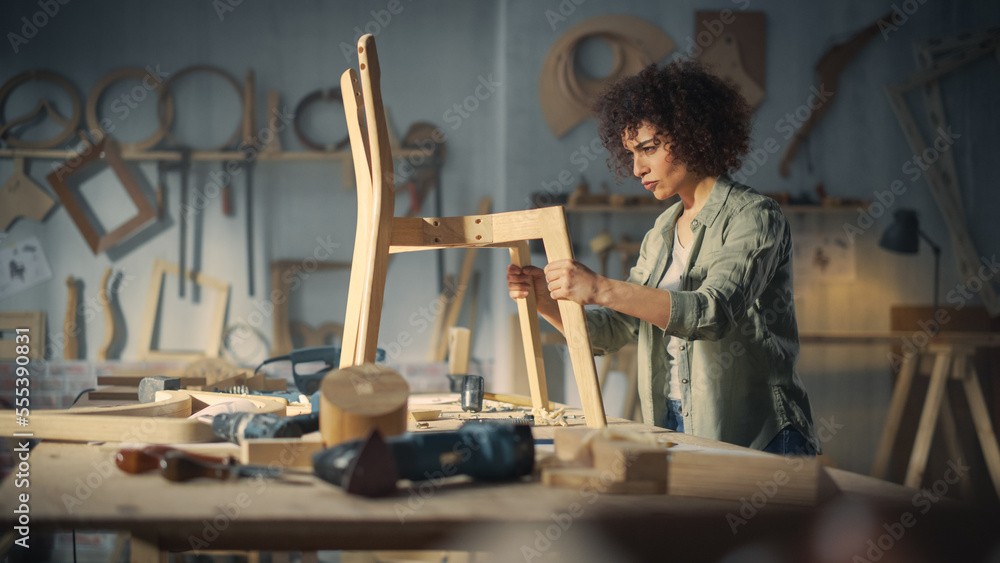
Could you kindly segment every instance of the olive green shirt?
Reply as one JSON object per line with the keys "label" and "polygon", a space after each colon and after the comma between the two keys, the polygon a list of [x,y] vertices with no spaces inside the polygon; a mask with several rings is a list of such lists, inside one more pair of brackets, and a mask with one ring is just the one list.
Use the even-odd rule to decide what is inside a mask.
{"label": "olive green shirt", "polygon": [[[645,423],[662,425],[669,390],[668,361],[664,336],[683,338],[678,358],[684,427],[687,433],[761,450],[784,428],[790,425],[802,433],[819,452],[808,396],[795,370],[799,346],[793,299],[792,250],[789,228],[777,202],[721,175],[714,185],[706,203],[690,225],[694,234],[690,256],[681,278],[682,291],[670,291],[671,309],[667,327],[662,330],[650,323],[603,307],[586,311],[592,344],[610,354],[629,342],[638,341],[639,394]],[[656,288],[670,262],[676,222],[683,209],[680,201],[661,214],[642,242],[640,256],[626,281]]]}

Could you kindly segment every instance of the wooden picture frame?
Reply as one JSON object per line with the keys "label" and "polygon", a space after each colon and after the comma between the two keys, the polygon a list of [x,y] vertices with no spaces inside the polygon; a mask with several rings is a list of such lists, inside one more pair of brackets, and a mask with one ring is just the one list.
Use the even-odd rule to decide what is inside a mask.
{"label": "wooden picture frame", "polygon": [[208,332],[209,339],[203,352],[156,350],[152,349],[153,334],[157,320],[157,314],[164,275],[169,274],[180,277],[180,266],[158,258],[154,264],[139,340],[138,358],[143,361],[154,360],[183,361],[189,362],[208,357],[214,358],[219,356],[224,325],[230,290],[229,284],[196,271],[187,270],[186,277],[197,285],[214,289],[217,293],[214,312]]}
{"label": "wooden picture frame", "polygon": [[[47,176],[48,181],[79,230],[87,244],[95,255],[105,251],[123,241],[144,225],[157,217],[156,211],[147,199],[122,158],[118,143],[109,136],[105,136],[77,159],[72,158]],[[70,177],[80,172],[97,161],[104,161],[112,169],[126,191],[128,196],[137,209],[137,214],[110,232],[100,236],[97,228],[88,218],[80,201],[66,181]]]}

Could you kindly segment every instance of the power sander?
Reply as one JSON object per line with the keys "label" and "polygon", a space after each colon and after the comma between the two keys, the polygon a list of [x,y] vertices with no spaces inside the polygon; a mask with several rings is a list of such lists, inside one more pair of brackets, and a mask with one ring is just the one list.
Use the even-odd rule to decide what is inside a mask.
{"label": "power sander", "polygon": [[371,497],[384,496],[396,490],[396,482],[400,479],[421,481],[440,478],[444,476],[466,475],[476,480],[491,481],[513,480],[532,472],[535,458],[534,442],[530,427],[526,425],[484,423],[464,426],[455,431],[427,432],[409,432],[384,439],[376,429],[367,438],[349,441],[318,452],[313,456],[314,474],[324,480],[341,487],[348,493]]}

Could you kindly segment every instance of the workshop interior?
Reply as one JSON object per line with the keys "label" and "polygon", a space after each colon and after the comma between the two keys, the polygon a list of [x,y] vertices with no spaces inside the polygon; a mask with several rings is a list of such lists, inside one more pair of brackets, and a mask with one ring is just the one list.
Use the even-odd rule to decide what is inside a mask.
{"label": "workshop interior", "polygon": [[[1000,197],[994,167],[1000,142],[1000,3],[932,0],[814,2],[601,0],[124,1],[14,0],[0,6],[0,457],[0,558],[6,561],[491,562],[526,561],[1000,561],[1000,282]],[[753,309],[769,324],[791,315],[797,324],[795,378],[807,392],[818,455],[781,456],[663,427],[642,392],[651,386],[642,335],[614,351],[594,345],[592,306],[560,298],[561,330],[541,317],[543,295],[510,298],[506,269],[574,259],[603,279],[626,280],[644,260],[653,223],[680,199],[657,200],[632,173],[618,177],[594,116],[594,103],[609,86],[650,66],[695,62],[736,90],[753,113],[749,150],[730,178],[771,199],[790,232],[794,297],[781,307],[750,297],[733,324]],[[694,368],[723,374],[747,359],[735,347]],[[708,270],[704,283],[729,273]]]}

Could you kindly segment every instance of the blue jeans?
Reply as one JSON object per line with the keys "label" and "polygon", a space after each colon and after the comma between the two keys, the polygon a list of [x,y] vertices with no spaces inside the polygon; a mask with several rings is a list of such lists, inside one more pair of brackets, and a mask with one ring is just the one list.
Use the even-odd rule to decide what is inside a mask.
{"label": "blue jeans", "polygon": [[[816,450],[799,431],[790,426],[786,426],[763,448],[764,452],[782,455],[816,456]],[[668,399],[663,418],[663,427],[678,432],[684,433],[684,422],[682,414],[680,401]]]}

